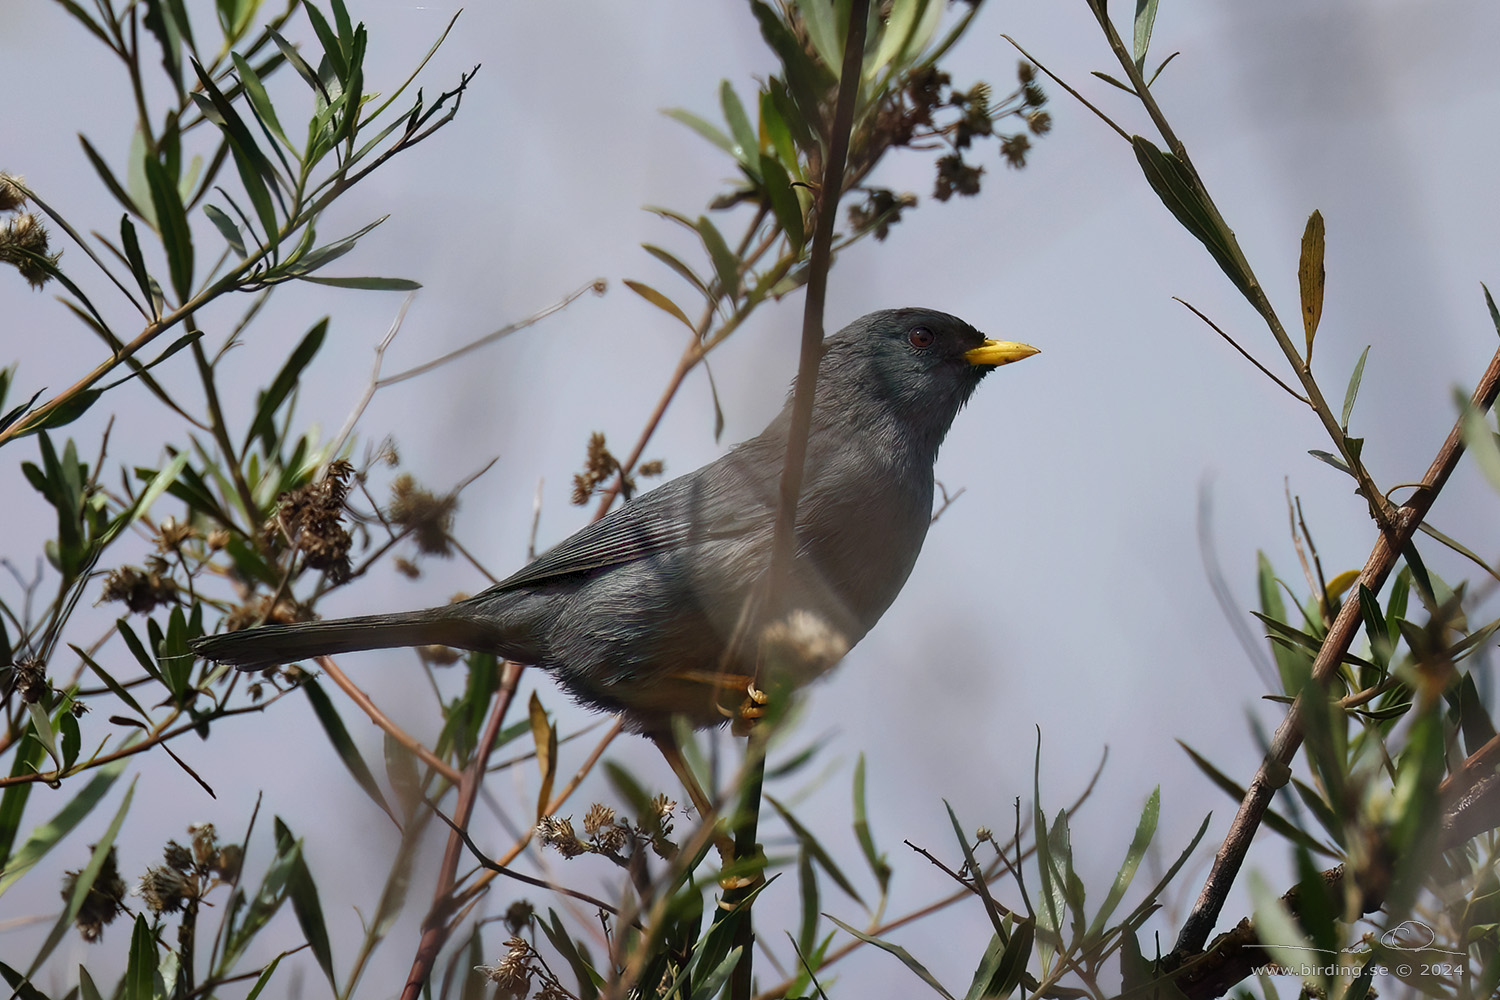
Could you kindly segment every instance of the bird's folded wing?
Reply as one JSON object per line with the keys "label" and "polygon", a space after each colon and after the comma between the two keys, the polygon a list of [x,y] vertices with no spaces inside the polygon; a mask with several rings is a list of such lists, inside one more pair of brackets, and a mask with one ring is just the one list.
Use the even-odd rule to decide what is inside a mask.
{"label": "bird's folded wing", "polygon": [[567,538],[491,590],[502,591],[638,560],[664,551],[698,543],[741,536],[769,526],[775,510],[763,504],[722,503],[721,480],[699,474],[685,476],[654,489]]}

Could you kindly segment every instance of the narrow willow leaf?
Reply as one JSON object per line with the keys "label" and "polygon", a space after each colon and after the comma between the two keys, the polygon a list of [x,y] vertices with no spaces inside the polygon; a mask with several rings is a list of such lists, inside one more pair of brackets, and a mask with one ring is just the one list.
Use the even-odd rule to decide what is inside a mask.
{"label": "narrow willow leaf", "polygon": [[1133,87],[1108,74],[1101,71],[1090,71],[1092,75],[1120,89],[1133,97],[1138,96]]}
{"label": "narrow willow leaf", "polygon": [[854,771],[853,786],[854,830],[862,852],[884,895],[888,886],[892,870],[884,855],[878,852],[869,826],[866,801],[865,756],[860,752]]}
{"label": "narrow willow leaf", "polygon": [[1308,219],[1302,239],[1298,271],[1301,309],[1306,341],[1305,363],[1311,364],[1314,339],[1323,307],[1325,283],[1325,224],[1320,212],[1315,210]]}
{"label": "narrow willow leaf", "polygon": [[988,917],[996,934],[1004,936],[1006,932],[1001,914],[983,879],[983,869],[974,855],[967,836],[950,803],[945,799],[944,804],[949,816],[951,826],[960,845],[965,862],[965,868],[973,880],[973,887],[983,903]]}
{"label": "narrow willow leaf", "polygon": [[1106,921],[1120,902],[1132,881],[1156,832],[1160,807],[1160,786],[1157,786],[1148,798],[1141,815],[1134,835],[1115,880],[1089,927],[1088,936],[1093,938],[1104,926]]}
{"label": "narrow willow leaf", "polygon": [[223,210],[212,204],[206,204],[203,209],[204,213],[223,237],[230,248],[242,259],[247,256],[246,245],[238,226]]}
{"label": "narrow willow leaf", "polygon": [[799,0],[794,6],[802,16],[802,21],[813,47],[822,63],[829,68],[837,82],[843,63],[843,50],[846,32],[840,29],[834,3],[824,0]]}
{"label": "narrow willow leaf", "polygon": [[166,169],[157,158],[148,156],[144,161],[144,169],[173,287],[180,304],[190,298],[194,264],[192,237],[184,206],[175,183],[167,174]]}
{"label": "narrow willow leaf", "polygon": [[1367,345],[1361,355],[1352,372],[1347,388],[1340,421],[1340,427],[1347,433],[1349,422],[1362,379],[1363,370],[1371,347]]}
{"label": "narrow willow leaf", "polygon": [[825,870],[841,890],[861,905],[865,905],[863,900],[848,878],[843,874],[828,851],[806,827],[780,802],[769,794],[764,799],[773,806],[792,832],[797,837],[803,848],[817,864]]}
{"label": "narrow willow leaf", "polygon": [[148,305],[154,305],[155,295],[153,291],[153,281],[146,267],[134,226],[127,214],[121,216],[121,242],[131,272],[143,294]]}
{"label": "narrow willow leaf", "polygon": [[278,816],[275,821],[278,855],[285,859],[286,897],[292,904],[294,913],[310,949],[335,991],[339,988],[334,973],[329,936],[323,916],[315,882],[302,853],[302,844]]}
{"label": "narrow willow leaf", "polygon": [[1138,135],[1130,138],[1138,161],[1151,187],[1180,223],[1205,246],[1224,272],[1247,299],[1253,299],[1250,277],[1236,261],[1229,242],[1232,235],[1225,230],[1192,174],[1175,155],[1162,151],[1148,140]]}
{"label": "narrow willow leaf", "polygon": [[652,287],[643,283],[626,278],[623,283],[633,291],[646,300],[680,321],[685,326],[697,336],[697,330],[689,319],[679,306],[665,295]]}
{"label": "narrow willow leaf", "polygon": [[739,260],[729,248],[722,235],[706,216],[700,216],[697,221],[696,228],[714,264],[720,283],[720,290],[723,296],[732,303],[738,298],[740,290]]}
{"label": "narrow willow leaf", "polygon": [[[1287,820],[1274,810],[1267,810],[1265,817],[1266,826],[1297,844],[1322,855],[1332,857],[1336,855],[1308,834]],[[1218,787],[1236,802],[1243,800],[1245,789],[1182,741],[1178,740],[1178,745],[1188,754],[1195,765]],[[1203,829],[1208,825],[1206,819]]]}
{"label": "narrow willow leaf", "polygon": [[721,106],[735,144],[734,154],[742,166],[754,173],[759,173],[759,143],[744,106],[727,79],[722,81],[720,91]]}
{"label": "narrow willow leaf", "polygon": [[399,826],[400,822],[385,799],[373,774],[356,747],[334,704],[315,679],[308,679],[300,685],[328,739],[344,765],[361,789]]}
{"label": "narrow willow leaf", "polygon": [[294,350],[268,389],[261,394],[257,412],[247,432],[242,449],[248,449],[251,442],[258,437],[262,440],[267,455],[275,451],[275,434],[273,416],[297,384],[302,372],[321,348],[326,334],[329,320],[325,316],[313,326]]}
{"label": "narrow willow leaf", "polygon": [[275,113],[274,107],[265,89],[260,76],[250,64],[238,52],[231,52],[230,55],[256,118],[264,126],[286,146],[291,149],[291,144],[284,133]]}
{"label": "narrow willow leaf", "polygon": [[329,277],[314,275],[299,275],[299,280],[332,287],[360,290],[412,292],[424,287],[420,283],[412,279],[384,277]]}
{"label": "narrow willow leaf", "polygon": [[[135,783],[132,779],[109,826],[93,846],[89,861],[77,876],[71,896],[67,898],[67,904],[44,942],[35,954],[31,968],[27,972],[28,978],[40,969],[72,926],[99,874],[114,849],[116,838],[132,803]],[[8,870],[0,882],[10,882],[19,875]],[[112,782],[123,768],[118,768],[108,780]],[[94,802],[89,802],[88,808],[92,809]]]}
{"label": "narrow willow leaf", "polygon": [[1455,391],[1454,397],[1461,414],[1460,430],[1463,441],[1470,455],[1492,487],[1500,492],[1500,445],[1484,414],[1471,405],[1470,400],[1460,391]]}
{"label": "narrow willow leaf", "polygon": [[1133,58],[1138,71],[1143,71],[1158,7],[1158,0],[1137,0],[1133,29]]}
{"label": "narrow willow leaf", "polygon": [[157,990],[158,977],[157,952],[155,936],[144,914],[137,914],[133,926],[126,971],[121,983],[121,1000],[153,1000],[163,994]]}
{"label": "narrow willow leaf", "polygon": [[946,1000],[954,1000],[953,996],[942,985],[929,970],[906,950],[900,946],[873,936],[857,929],[830,915],[830,920],[852,936],[866,943],[874,946],[896,957],[931,988]]}
{"label": "narrow willow leaf", "polygon": [[541,778],[539,789],[536,815],[538,820],[545,816],[557,770],[557,729],[550,721],[537,693],[532,691],[528,705],[528,716]]}
{"label": "narrow willow leaf", "polygon": [[687,126],[704,138],[728,154],[737,158],[734,142],[720,129],[698,116],[683,109],[665,109],[662,114]]}
{"label": "narrow willow leaf", "polygon": [[801,202],[791,185],[789,176],[776,159],[768,155],[761,155],[759,159],[761,178],[776,218],[786,235],[794,253],[800,253],[805,240],[804,221]]}
{"label": "narrow willow leaf", "polygon": [[1497,308],[1496,304],[1487,286],[1482,283],[1487,309],[1498,334],[1500,331],[1500,308]]}

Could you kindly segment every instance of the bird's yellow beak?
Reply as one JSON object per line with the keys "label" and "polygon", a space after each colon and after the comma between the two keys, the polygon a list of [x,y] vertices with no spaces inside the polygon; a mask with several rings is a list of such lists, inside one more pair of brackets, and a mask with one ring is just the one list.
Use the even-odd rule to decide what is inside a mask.
{"label": "bird's yellow beak", "polygon": [[981,346],[965,352],[964,357],[971,365],[999,366],[1024,359],[1038,353],[1039,349],[1023,343],[986,339]]}

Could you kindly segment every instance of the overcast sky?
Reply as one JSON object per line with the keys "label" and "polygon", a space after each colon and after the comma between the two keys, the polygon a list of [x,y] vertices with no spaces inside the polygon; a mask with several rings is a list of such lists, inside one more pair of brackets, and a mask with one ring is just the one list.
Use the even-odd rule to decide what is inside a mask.
{"label": "overcast sky", "polygon": [[[894,156],[875,180],[923,199],[885,243],[866,242],[840,257],[829,286],[829,330],[873,309],[922,304],[958,314],[992,336],[1034,343],[1042,355],[988,377],[947,440],[937,476],[965,494],[938,521],[902,597],[834,676],[811,690],[796,741],[827,740],[815,767],[776,787],[835,848],[849,850],[849,777],[857,754],[867,755],[874,835],[897,867],[892,915],[950,890],[902,839],[955,858],[942,799],[969,825],[1009,829],[1014,798],[1029,804],[1038,728],[1048,811],[1073,801],[1107,747],[1106,776],[1075,826],[1074,852],[1094,899],[1102,898],[1150,789],[1163,785],[1160,848],[1170,860],[1209,810],[1214,823],[1177,898],[1191,899],[1234,810],[1176,747],[1181,739],[1246,781],[1258,757],[1250,720],[1280,719],[1208,588],[1199,538],[1200,495],[1210,499],[1214,548],[1241,610],[1253,607],[1256,550],[1263,550],[1299,595],[1305,590],[1288,533],[1285,489],[1299,494],[1328,575],[1362,565],[1375,537],[1350,481],[1306,454],[1330,445],[1315,419],[1173,300],[1188,299],[1286,378],[1265,328],[1144,183],[1128,144],[1049,82],[1054,127],[1019,173],[985,149],[985,192],[975,200],[932,201],[930,153]],[[456,122],[358,187],[323,225],[329,237],[392,213],[335,272],[408,276],[424,283],[387,364],[394,371],[435,356],[605,277],[611,290],[441,372],[379,393],[360,424],[366,440],[394,434],[407,468],[439,490],[500,459],[464,496],[456,534],[499,576],[523,563],[537,481],[545,481],[539,543],[555,543],[589,516],[566,501],[591,430],[623,447],[640,432],[682,347],[680,326],[621,286],[625,277],[678,288],[640,242],[678,244],[674,230],[642,205],[699,213],[733,173],[727,158],[658,110],[679,105],[716,121],[719,80],[746,91],[773,66],[745,5],[652,2],[473,5],[421,79],[430,97],[482,62]],[[1417,480],[1454,420],[1453,388],[1470,389],[1498,344],[1479,287],[1500,280],[1495,164],[1500,158],[1499,8],[1489,3],[1168,3],[1156,25],[1156,57],[1182,51],[1154,88],[1284,320],[1295,323],[1297,246],[1309,212],[1327,219],[1327,296],[1314,364],[1328,398],[1338,401],[1359,352],[1373,344],[1352,425],[1378,483]],[[349,780],[298,698],[179,749],[220,795],[214,802],[164,759],[143,768],[121,868],[136,872],[192,820],[241,830],[257,791],[306,841],[331,920],[349,925],[334,947],[345,968],[356,940],[350,905],[371,911],[395,833]],[[118,165],[126,156],[130,107],[121,69],[53,4],[10,9],[0,44],[0,91],[7,94],[0,168],[18,173],[84,230],[115,231],[119,216],[79,152],[80,131]],[[692,375],[648,452],[679,475],[758,431],[781,404],[794,367],[801,295],[763,309],[714,359],[726,430],[716,443],[706,380]],[[356,401],[399,296],[287,287],[238,357],[241,404],[319,315],[333,315],[328,345],[308,373],[298,407],[332,434]],[[1136,132],[1149,133],[1146,116],[1089,71],[1117,70],[1084,2],[990,3],[948,67],[960,87],[980,78],[1008,90],[1018,58],[1005,33]],[[99,358],[98,342],[53,301],[0,274],[0,362],[20,361],[17,395],[70,384]],[[454,6],[351,0],[372,35],[367,89],[389,89],[440,33]],[[324,615],[414,607],[484,585],[469,565],[429,563],[419,583],[384,573],[329,597]],[[895,935],[956,992],[965,988],[990,932],[972,905]],[[431,737],[439,724],[409,653],[350,655],[344,665],[412,732]],[[1466,465],[1433,510],[1432,522],[1482,554],[1500,552],[1493,494]],[[16,472],[34,444],[7,447],[0,481],[9,559],[27,569],[52,515]],[[117,464],[158,463],[160,434],[182,434],[141,391],[106,397],[123,423],[143,430],[111,445]],[[435,863],[414,884],[412,908],[365,985],[370,996],[405,972]],[[870,951],[840,967],[845,996],[906,982],[892,957]],[[535,775],[492,781],[494,797],[524,816]],[[528,674],[568,730],[588,720],[537,672]],[[1249,863],[1280,879],[1288,857],[1284,842],[1263,837]],[[614,757],[670,781],[641,740],[618,742]],[[591,892],[615,876],[583,860],[559,874]],[[1459,561],[1425,541],[1428,564],[1453,581],[1470,575]],[[376,760],[380,734],[344,705],[351,730]],[[37,913],[56,907],[55,888],[30,878],[26,900]],[[861,924],[859,907],[825,888],[825,909]],[[91,454],[106,413],[71,428]],[[509,837],[484,812],[480,840],[498,851]],[[71,864],[108,820],[104,809],[79,836]],[[28,823],[64,801],[38,788]],[[290,919],[259,958],[295,943]],[[62,242],[70,274],[88,274],[82,253]],[[596,782],[576,799],[578,813],[609,791]],[[772,887],[790,913],[796,890],[791,877]],[[1167,949],[1180,913],[1147,927],[1160,929]],[[186,362],[164,377],[190,387]]]}

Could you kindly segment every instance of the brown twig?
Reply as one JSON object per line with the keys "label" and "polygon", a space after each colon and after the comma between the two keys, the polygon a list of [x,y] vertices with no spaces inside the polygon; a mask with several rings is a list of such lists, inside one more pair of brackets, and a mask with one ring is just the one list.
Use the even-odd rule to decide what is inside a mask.
{"label": "brown twig", "polygon": [[453,911],[457,869],[465,845],[458,831],[467,826],[484,777],[486,765],[503,721],[513,700],[522,668],[521,664],[505,661],[501,681],[489,719],[459,784],[459,792],[451,825],[457,828],[450,836],[442,861],[431,907],[423,923],[423,932],[402,995],[402,1000],[416,1000],[422,993],[438,954],[450,935],[451,927],[448,918]]}
{"label": "brown twig", "polygon": [[373,722],[393,739],[454,785],[462,783],[462,774],[433,753],[419,740],[409,734],[385,714],[361,688],[354,684],[330,656],[319,656],[316,661],[322,670]]}

